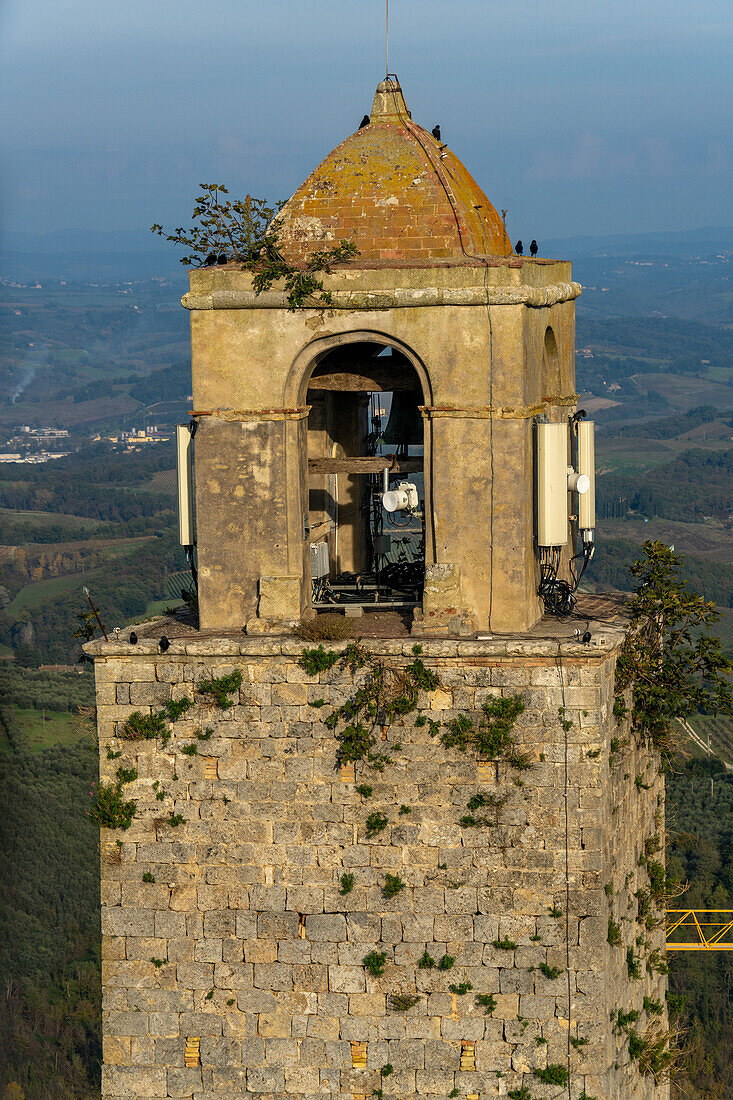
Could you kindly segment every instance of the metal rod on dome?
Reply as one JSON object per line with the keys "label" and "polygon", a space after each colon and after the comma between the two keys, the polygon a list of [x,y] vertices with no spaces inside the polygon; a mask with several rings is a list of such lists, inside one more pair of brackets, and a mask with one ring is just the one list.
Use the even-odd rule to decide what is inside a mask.
{"label": "metal rod on dome", "polygon": [[386,0],[386,79],[389,75],[389,0]]}

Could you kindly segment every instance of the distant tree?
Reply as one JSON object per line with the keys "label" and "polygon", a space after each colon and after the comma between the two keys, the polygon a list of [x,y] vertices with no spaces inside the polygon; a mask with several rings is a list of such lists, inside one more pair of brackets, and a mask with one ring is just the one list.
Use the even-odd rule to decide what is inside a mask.
{"label": "distant tree", "polygon": [[3,1094],[3,1100],[25,1100],[25,1093],[19,1084],[15,1082],[10,1082],[7,1086]]}

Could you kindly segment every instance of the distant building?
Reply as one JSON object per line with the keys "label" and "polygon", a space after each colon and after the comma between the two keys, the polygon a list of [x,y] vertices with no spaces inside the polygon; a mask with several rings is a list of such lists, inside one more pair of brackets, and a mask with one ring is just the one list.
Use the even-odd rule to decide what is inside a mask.
{"label": "distant building", "polygon": [[127,451],[138,449],[142,446],[166,442],[170,442],[174,436],[171,431],[154,426],[144,429],[134,429],[130,431],[123,431],[107,434],[98,433],[91,438],[94,443],[103,441],[113,443],[117,445],[124,444]]}
{"label": "distant building", "polygon": [[28,464],[39,464],[58,459],[68,456],[72,452],[48,452],[43,450],[38,452],[32,452],[22,455],[18,452],[0,454],[0,462],[8,463],[13,462]]}
{"label": "distant building", "polygon": [[21,426],[20,432],[34,438],[68,438],[70,432],[66,429],[55,428],[49,427],[41,427]]}

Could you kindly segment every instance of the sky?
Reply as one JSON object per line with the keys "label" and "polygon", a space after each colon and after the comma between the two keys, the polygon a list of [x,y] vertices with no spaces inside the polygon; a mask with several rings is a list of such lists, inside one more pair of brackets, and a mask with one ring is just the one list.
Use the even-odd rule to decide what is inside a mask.
{"label": "sky", "polygon": [[[146,231],[154,221],[173,226],[188,222],[199,182],[224,182],[232,195],[285,199],[334,146],[357,127],[385,70],[384,0],[0,0],[0,231],[44,234],[60,230]],[[399,76],[413,118],[428,128],[439,122],[444,140],[464,162],[497,208],[507,208],[510,236],[532,238],[658,231],[733,224],[730,201],[733,190],[733,21],[730,0],[483,0],[390,0],[390,70]]]}

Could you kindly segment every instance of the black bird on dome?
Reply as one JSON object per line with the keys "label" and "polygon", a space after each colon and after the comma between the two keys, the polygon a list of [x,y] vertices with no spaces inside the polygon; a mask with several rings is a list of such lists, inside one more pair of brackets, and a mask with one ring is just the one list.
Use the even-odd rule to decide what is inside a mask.
{"label": "black bird on dome", "polygon": [[363,128],[370,124],[370,116],[367,114],[365,114],[360,124],[359,129]]}
{"label": "black bird on dome", "polygon": [[537,255],[538,250],[538,246],[536,240],[532,239],[530,246],[530,252],[533,257]]}
{"label": "black bird on dome", "polygon": [[441,132],[440,125],[436,124],[432,130],[432,134],[436,140],[441,141]]}
{"label": "black bird on dome", "polygon": [[514,250],[516,254],[521,256],[524,250],[522,241],[520,238],[516,243]]}

